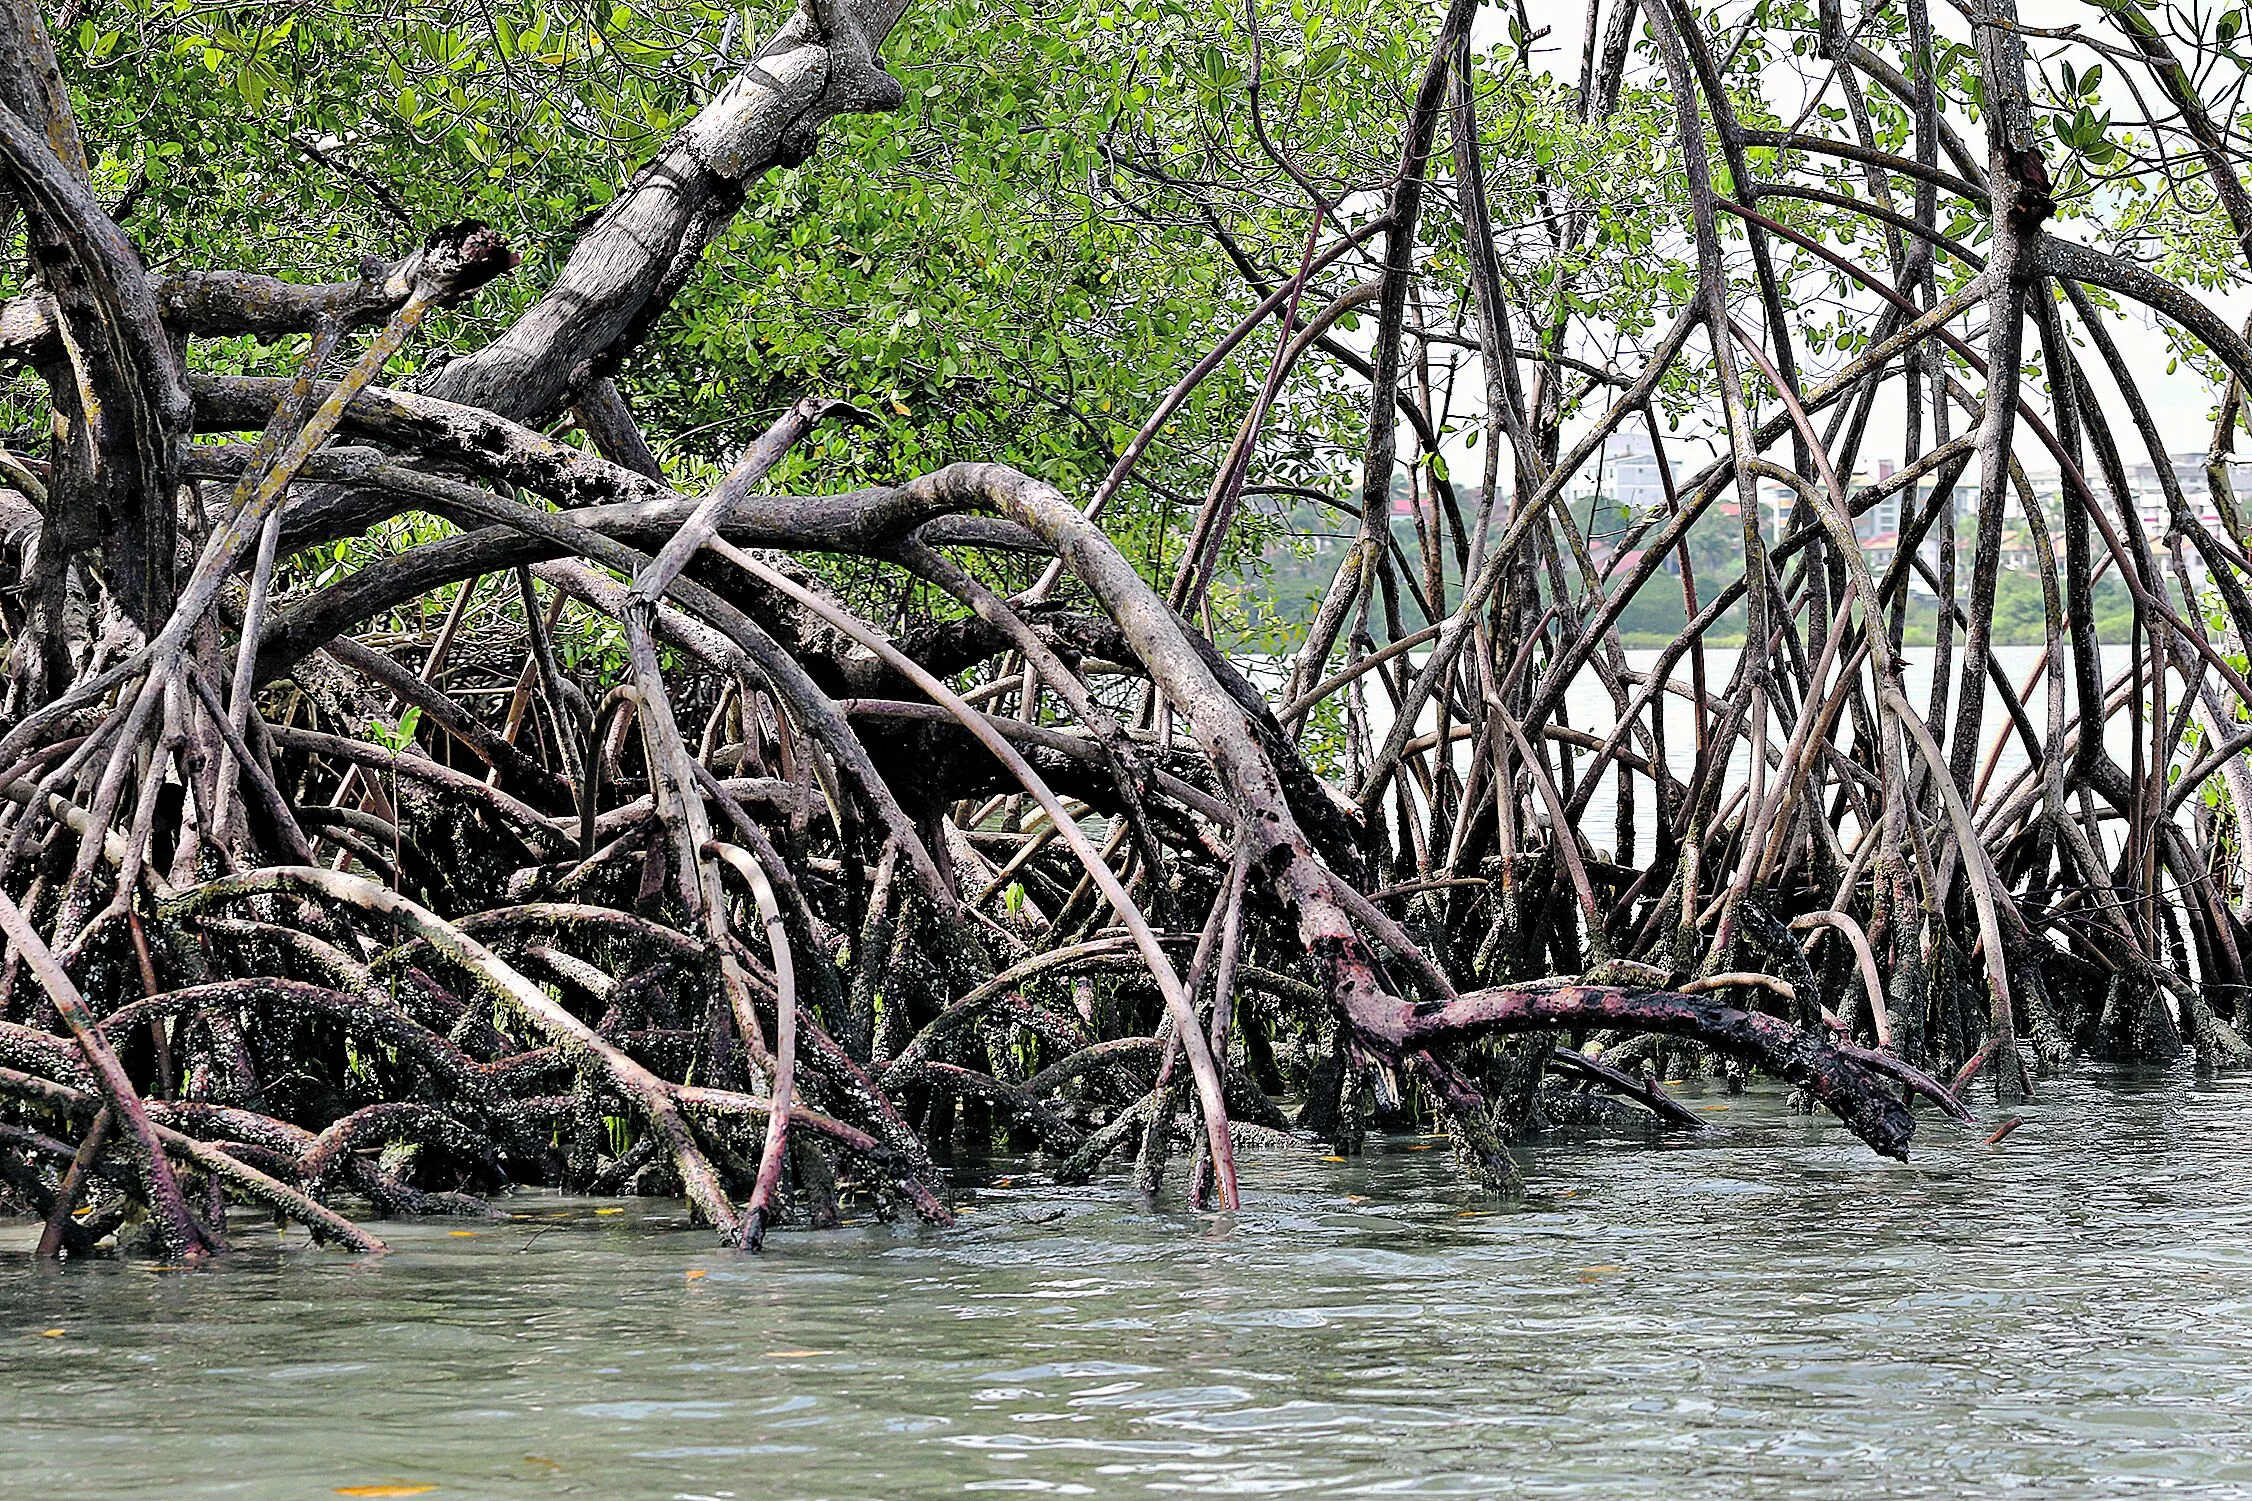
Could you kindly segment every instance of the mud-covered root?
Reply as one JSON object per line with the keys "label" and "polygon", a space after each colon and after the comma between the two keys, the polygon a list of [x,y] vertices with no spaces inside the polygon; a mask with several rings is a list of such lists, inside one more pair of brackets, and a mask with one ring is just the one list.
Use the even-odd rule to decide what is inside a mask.
{"label": "mud-covered root", "polygon": [[[1649,1075],[1673,1055],[1782,1079],[1888,1157],[1907,1152],[1919,1099],[1959,1122],[1973,1082],[2014,1099],[2077,1055],[2247,1063],[2252,578],[2228,470],[2252,346],[2194,295],[2057,222],[2035,130],[1983,168],[1908,87],[1935,42],[1918,7],[1824,50],[1854,108],[1780,134],[1754,128],[1705,15],[1677,2],[1628,8],[1586,62],[1580,126],[1608,130],[1643,83],[1674,180],[1680,295],[1611,323],[1590,286],[1600,213],[1542,160],[1492,172],[1473,4],[1449,4],[1415,73],[1391,176],[1315,213],[1288,284],[1251,288],[1083,494],[1002,463],[964,462],[841,495],[775,493],[837,402],[806,393],[697,494],[638,429],[617,377],[766,168],[800,160],[834,113],[897,103],[874,56],[894,13],[841,0],[804,11],[592,220],[523,317],[396,388],[386,362],[517,259],[486,226],[455,224],[346,284],[298,287],[221,268],[149,268],[57,143],[76,139],[60,87],[0,133],[41,292],[0,309],[0,348],[47,380],[58,440],[45,460],[0,456],[41,542],[0,597],[9,673],[0,739],[0,1183],[73,1251],[131,1205],[172,1257],[211,1248],[230,1198],[368,1250],[337,1204],[397,1214],[474,1208],[466,1191],[534,1184],[677,1193],[730,1244],[867,1204],[947,1223],[945,1162],[1010,1147],[1077,1181],[1128,1150],[1155,1193],[1190,1133],[1189,1201],[1239,1204],[1233,1143],[1300,1095],[1302,1126],[1342,1152],[1393,1125],[1444,1129],[1469,1180],[1508,1192],[1558,1076],[1681,1131],[1696,1121]],[[1356,519],[1279,692],[1260,692],[1217,645],[1213,605],[1252,490],[1328,502]],[[2169,489],[2161,538],[2116,505],[2136,450],[2174,474],[2101,303],[2151,307],[2232,377],[2208,457],[2219,524]],[[1192,517],[1125,548],[1105,525],[1160,487],[1154,457],[1268,332],[1278,342]],[[2167,162],[2193,154],[2245,246],[2252,210],[2195,79],[2136,15],[2116,14],[2168,115],[2145,123]],[[1331,358],[1367,399],[1361,440],[1325,480],[1282,386]],[[2012,682],[1995,658],[2003,541],[2022,523],[2045,643],[2037,672]],[[1433,365],[1476,353],[1483,483],[1451,478]],[[1663,503],[1574,512],[1609,443],[1647,433]],[[2007,28],[1972,59],[1985,127],[2025,127],[2036,108]],[[293,376],[230,375],[182,350],[210,338],[305,342]],[[1529,173],[1546,280],[1512,276],[1495,196]],[[1913,392],[1907,464],[1873,483],[1855,478],[1870,414]],[[1900,642],[1927,597],[1947,667],[1938,696],[1908,695]],[[1626,651],[1628,610],[1678,592],[1682,630],[1650,663]],[[1655,415],[1684,404],[1716,443],[1692,464]],[[1872,97],[1909,111],[1895,152],[1854,122]],[[2100,641],[2097,588],[2126,590],[2131,639]],[[1799,283],[1813,273],[1835,332],[1809,341]],[[1889,552],[1865,538],[1879,507],[1899,516]],[[350,554],[357,566],[305,575],[289,559]],[[1868,195],[1835,192],[1839,164],[1872,174]],[[22,61],[52,63],[28,9]]]}

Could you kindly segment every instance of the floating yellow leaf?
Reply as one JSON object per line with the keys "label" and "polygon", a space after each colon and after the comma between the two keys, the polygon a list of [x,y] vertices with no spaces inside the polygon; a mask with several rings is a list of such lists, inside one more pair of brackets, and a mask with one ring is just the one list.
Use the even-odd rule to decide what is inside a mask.
{"label": "floating yellow leaf", "polygon": [[1434,1150],[1435,1143],[1425,1143],[1410,1146],[1409,1150],[1419,1152]]}
{"label": "floating yellow leaf", "polygon": [[451,1237],[458,1238],[476,1238],[481,1232],[466,1230],[454,1230],[448,1232]]}
{"label": "floating yellow leaf", "polygon": [[39,1332],[40,1337],[51,1338],[60,1338],[65,1336],[66,1330],[59,1328],[51,1328]]}
{"label": "floating yellow leaf", "polygon": [[766,1358],[783,1359],[798,1359],[833,1354],[832,1350],[808,1349],[782,1350],[765,1352]]}
{"label": "floating yellow leaf", "polygon": [[1727,1104],[1708,1104],[1696,1107],[1697,1109],[1707,1112],[1724,1111],[1730,1108]]}
{"label": "floating yellow leaf", "polygon": [[1346,1158],[1340,1155],[1329,1155],[1322,1158],[1323,1162],[1334,1163],[1342,1163],[1346,1161]]}
{"label": "floating yellow leaf", "polygon": [[400,1497],[420,1495],[436,1491],[438,1487],[432,1484],[402,1483],[380,1483],[365,1485],[335,1487],[335,1494],[357,1497]]}
{"label": "floating yellow leaf", "polygon": [[708,1268],[690,1268],[685,1273],[685,1279],[689,1281],[698,1280],[708,1276]]}
{"label": "floating yellow leaf", "polygon": [[602,1216],[624,1215],[625,1210],[617,1207],[597,1208],[596,1214]]}

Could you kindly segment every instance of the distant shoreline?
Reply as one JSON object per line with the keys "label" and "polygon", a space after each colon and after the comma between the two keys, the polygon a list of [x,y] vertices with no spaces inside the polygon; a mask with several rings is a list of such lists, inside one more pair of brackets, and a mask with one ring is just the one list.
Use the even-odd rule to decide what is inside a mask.
{"label": "distant shoreline", "polygon": [[[1632,650],[1662,649],[1672,644],[1675,638],[1664,633],[1646,632],[1620,632],[1622,647]],[[2041,633],[2028,636],[2015,632],[1995,637],[1992,644],[1999,647],[2042,647],[2047,640]],[[1723,634],[1709,631],[1704,638],[1705,644],[1712,647],[1739,648],[1745,643],[1742,632]],[[1922,635],[1911,629],[1902,644],[1905,648],[1931,647],[1937,644],[1928,633]],[[2125,648],[2131,644],[2123,639],[2099,638],[2098,646]]]}

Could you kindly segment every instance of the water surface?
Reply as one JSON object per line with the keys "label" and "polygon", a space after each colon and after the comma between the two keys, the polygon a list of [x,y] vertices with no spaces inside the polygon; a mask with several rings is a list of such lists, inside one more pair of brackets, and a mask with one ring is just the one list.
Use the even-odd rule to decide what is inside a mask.
{"label": "water surface", "polygon": [[431,1486],[430,1497],[860,1498],[977,1493],[1861,1498],[2001,1492],[2037,1497],[2252,1496],[2252,1084],[2091,1076],[2056,1084],[2003,1146],[1926,1116],[1911,1165],[1876,1160],[1832,1122],[1791,1117],[1777,1092],[1697,1097],[1719,1129],[1697,1145],[1588,1142],[1528,1152],[1529,1199],[1505,1209],[1456,1187],[1440,1144],[1394,1137],[1352,1163],[1272,1152],[1246,1155],[1247,1210],[1231,1219],[1141,1208],[1121,1178],[1061,1194],[1025,1174],[980,1190],[957,1231],[868,1224],[825,1235],[781,1234],[757,1260],[721,1253],[672,1206],[515,1197],[509,1222],[384,1225],[395,1255],[360,1262],[237,1220],[238,1253],[194,1273],[99,1261],[56,1269],[0,1251],[0,1477],[19,1496],[328,1498],[344,1487]]}

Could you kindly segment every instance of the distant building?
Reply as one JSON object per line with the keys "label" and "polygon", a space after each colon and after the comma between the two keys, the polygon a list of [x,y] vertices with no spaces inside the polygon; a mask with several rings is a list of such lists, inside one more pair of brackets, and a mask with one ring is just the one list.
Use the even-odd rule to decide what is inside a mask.
{"label": "distant building", "polygon": [[1666,500],[1666,485],[1659,461],[1646,432],[1634,426],[1614,435],[1599,461],[1605,482],[1598,488],[1628,512],[1638,515],[1662,508]]}
{"label": "distant building", "polygon": [[[1665,506],[1666,485],[1646,431],[1631,425],[1613,434],[1563,490],[1584,519],[1588,502],[1599,497],[1605,510],[1644,516]],[[2128,502],[2138,525],[2152,546],[2163,548],[2172,523],[2166,481],[2172,478],[2189,513],[2221,537],[2229,533],[2208,483],[2203,452],[2169,454],[2169,474],[2147,460],[2125,465]],[[1928,476],[1869,502],[1869,492],[1891,480],[1897,471],[1893,460],[1879,460],[1856,469],[1845,489],[1860,507],[1853,527],[1873,571],[1890,567],[1904,531],[1911,530],[1932,504],[1936,481]],[[2012,485],[2000,565],[2016,572],[2038,567],[2038,535],[2024,516],[2022,498]],[[2063,483],[2057,468],[2027,466],[2025,479],[2041,509],[2049,545],[2062,556]],[[1772,539],[1788,531],[1799,504],[1798,490],[1789,484],[1763,479],[1757,487],[1761,524]],[[1957,546],[1967,551],[1973,542],[1979,478],[1975,465],[1965,470],[1954,486]],[[2240,516],[2252,517],[2252,456],[2230,460],[2231,490]],[[1919,551],[1928,569],[1936,573],[1946,527],[1943,519],[1924,531]],[[2089,476],[2106,518],[2117,524],[2120,512],[2099,471]],[[1736,518],[1739,508],[1732,489],[1715,498],[1713,513],[1722,518]],[[1911,588],[1927,587],[1919,573],[1911,575]]]}
{"label": "distant building", "polygon": [[1666,500],[1665,479],[1647,433],[1640,425],[1630,424],[1613,433],[1588,463],[1569,480],[1562,492],[1567,502],[1582,503],[1593,497],[1602,497],[1607,503],[1639,516],[1663,508]]}
{"label": "distant building", "polygon": [[[1875,549],[1878,538],[1885,538],[1883,561],[1888,562],[1901,520],[1900,494],[1891,492],[1854,519],[1854,531],[1866,550]],[[1781,537],[1790,527],[1800,499],[1797,488],[1770,479],[1760,483],[1761,519],[1771,537]],[[1892,460],[1878,460],[1873,467],[1858,468],[1845,488],[1849,497],[1857,500],[1869,489],[1891,479],[1896,470]],[[1872,567],[1883,566],[1872,553]]]}
{"label": "distant building", "polygon": [[[2166,484],[2168,476],[2147,459],[2123,465],[2128,501],[2146,540],[2155,548],[2164,548],[2173,524]],[[2168,455],[2171,477],[2189,514],[2219,537],[2230,533],[2217,505],[2206,473],[2206,455],[2200,451]],[[2052,545],[2061,557],[2065,489],[2059,469],[2047,467],[2027,470],[2027,482],[2041,502]],[[2245,460],[2229,462],[2229,490],[2241,517],[2252,498],[2252,476]],[[2100,471],[2089,473],[2089,482],[2106,518],[2116,525],[2119,517],[2118,505]],[[2029,539],[2014,559],[2005,551],[2004,567],[2033,568],[2035,560]],[[1958,504],[1976,504],[1973,497]],[[2195,567],[2196,553],[2188,554]]]}

